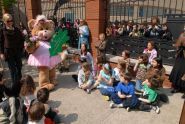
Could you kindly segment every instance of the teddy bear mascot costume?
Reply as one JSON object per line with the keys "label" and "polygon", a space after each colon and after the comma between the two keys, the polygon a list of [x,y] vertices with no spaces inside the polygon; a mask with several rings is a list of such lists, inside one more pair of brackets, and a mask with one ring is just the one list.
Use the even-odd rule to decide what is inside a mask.
{"label": "teddy bear mascot costume", "polygon": [[47,20],[47,18],[43,15],[39,15],[35,18],[37,19],[32,19],[28,22],[28,26],[31,32],[32,37],[30,38],[32,42],[32,45],[29,44],[25,45],[27,52],[30,53],[28,60],[28,65],[35,66],[38,68],[39,76],[39,84],[40,88],[46,88],[49,90],[53,90],[55,85],[57,84],[55,79],[56,77],[56,71],[55,66],[61,62],[61,59],[59,55],[57,54],[53,56],[50,55],[50,49],[51,47],[50,42],[54,33],[54,22],[51,20]]}

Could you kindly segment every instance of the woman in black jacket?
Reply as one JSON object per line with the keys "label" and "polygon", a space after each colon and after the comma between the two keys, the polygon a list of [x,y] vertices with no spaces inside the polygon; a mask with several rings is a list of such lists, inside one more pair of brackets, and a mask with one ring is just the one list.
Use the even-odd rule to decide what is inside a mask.
{"label": "woman in black jacket", "polygon": [[8,64],[8,65],[10,72],[12,81],[15,87],[19,87],[18,85],[20,80],[22,76],[21,72],[22,66],[22,62],[21,58],[24,46],[24,38],[20,30],[17,28],[13,26],[13,19],[11,15],[9,14],[4,14],[3,16],[3,20],[5,25],[0,31],[0,55],[1,59],[5,60]]}
{"label": "woman in black jacket", "polygon": [[184,66],[185,62],[185,33],[181,34],[176,45],[178,48],[176,56],[175,64],[174,64],[173,68],[169,77],[169,79],[172,83],[173,87],[172,93],[174,93],[179,92],[179,91],[184,93],[182,97],[183,98],[185,99],[185,64]]}

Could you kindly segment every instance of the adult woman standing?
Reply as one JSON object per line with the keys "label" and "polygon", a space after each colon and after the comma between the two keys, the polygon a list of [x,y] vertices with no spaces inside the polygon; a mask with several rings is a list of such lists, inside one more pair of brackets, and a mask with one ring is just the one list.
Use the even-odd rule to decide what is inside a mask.
{"label": "adult woman standing", "polygon": [[89,29],[87,25],[86,24],[85,20],[80,20],[79,34],[79,38],[78,49],[80,49],[82,43],[85,43],[86,44],[88,49],[90,48],[89,41]]}
{"label": "adult woman standing", "polygon": [[3,20],[5,25],[0,31],[0,57],[6,61],[7,61],[11,76],[11,77],[13,84],[18,83],[20,80],[22,76],[21,72],[22,66],[22,62],[21,58],[24,46],[24,38],[20,30],[17,28],[13,26],[13,19],[11,15],[9,14],[4,14],[3,16]]}
{"label": "adult woman standing", "polygon": [[172,82],[174,90],[173,88],[172,93],[175,93],[179,91],[183,92],[184,94],[182,97],[183,98],[185,98],[185,66],[184,67],[185,61],[185,35],[184,37],[185,33],[184,33],[182,34],[181,34],[178,40],[177,45],[178,50],[177,51],[175,63],[171,72],[170,77],[169,75],[169,80]]}

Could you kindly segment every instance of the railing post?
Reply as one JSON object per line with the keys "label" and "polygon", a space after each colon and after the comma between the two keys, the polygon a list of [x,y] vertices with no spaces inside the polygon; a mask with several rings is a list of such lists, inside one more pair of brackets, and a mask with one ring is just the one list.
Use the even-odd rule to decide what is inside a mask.
{"label": "railing post", "polygon": [[36,17],[37,15],[42,13],[41,10],[41,0],[26,0],[26,8],[27,16],[28,20],[29,20]]}
{"label": "railing post", "polygon": [[104,33],[105,31],[106,13],[105,9],[106,11],[106,2],[109,0],[86,0],[86,20],[90,30],[91,35],[90,39],[92,52],[93,53],[93,57],[97,56],[96,55],[95,45],[98,43],[98,37],[100,33]]}

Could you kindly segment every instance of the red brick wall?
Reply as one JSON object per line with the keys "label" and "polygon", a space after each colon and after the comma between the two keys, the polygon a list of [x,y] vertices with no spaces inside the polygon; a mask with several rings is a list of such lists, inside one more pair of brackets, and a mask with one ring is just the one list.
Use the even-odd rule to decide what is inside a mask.
{"label": "red brick wall", "polygon": [[35,18],[38,14],[41,14],[41,0],[26,0],[26,8],[27,16],[28,20]]}
{"label": "red brick wall", "polygon": [[98,44],[98,38],[99,34],[104,32],[105,26],[105,20],[106,22],[105,15],[105,0],[95,0],[91,1],[89,0],[89,1],[87,0],[86,3],[86,20],[90,29],[91,37],[90,39],[92,51],[93,57],[96,57],[96,54],[95,45]]}

